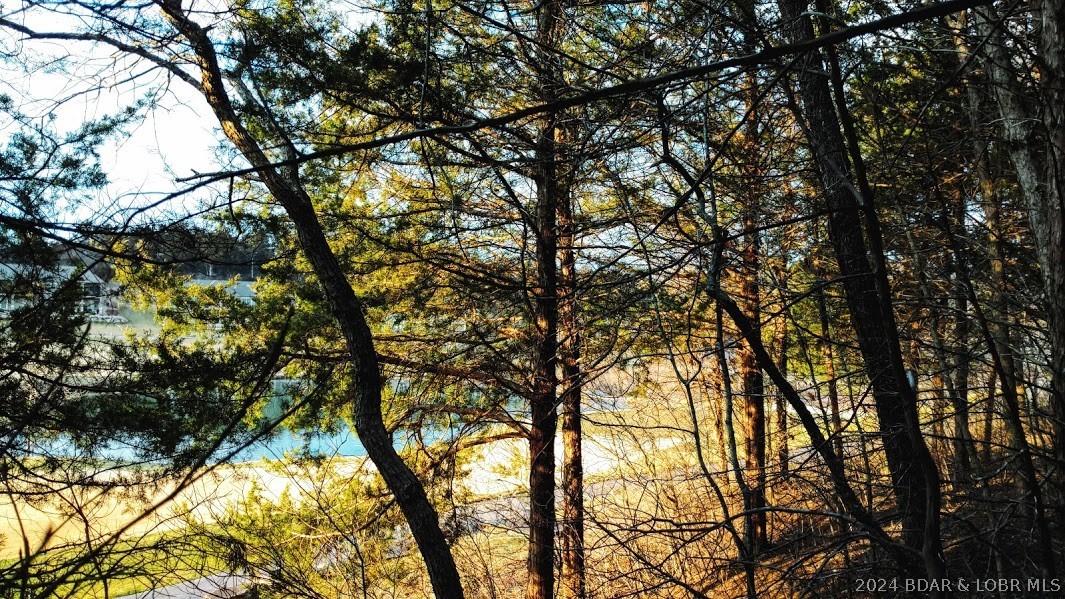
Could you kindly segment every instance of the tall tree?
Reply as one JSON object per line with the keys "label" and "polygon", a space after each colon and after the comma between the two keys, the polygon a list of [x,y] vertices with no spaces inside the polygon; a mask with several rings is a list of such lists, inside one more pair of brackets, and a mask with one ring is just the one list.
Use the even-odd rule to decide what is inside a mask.
{"label": "tall tree", "polygon": [[[759,155],[759,148],[762,144],[761,89],[757,70],[751,69],[745,77],[743,95],[745,118],[742,153],[740,159],[741,185],[748,191],[742,199],[741,217],[744,234],[741,256],[743,270],[739,295],[742,309],[755,323],[761,320],[761,290],[759,279],[764,263],[759,218],[763,211],[763,197],[768,193],[764,182],[766,169]],[[766,543],[766,427],[765,386],[762,372],[751,348],[741,350],[739,368],[743,387],[746,421],[745,455],[749,489],[749,500],[746,509],[750,511],[747,535],[751,553],[756,556]],[[757,19],[753,3],[744,3],[741,20],[756,25]],[[754,48],[754,31],[744,32],[743,50],[749,51]]]}
{"label": "tall tree", "polygon": [[[1065,231],[1065,210],[1062,198],[1065,194],[1065,115],[1062,107],[1062,83],[1065,79],[1065,51],[1062,46],[1065,23],[1065,7],[1058,1],[1048,0],[1040,5],[1040,25],[1038,29],[1039,77],[1037,84],[1018,81],[1013,65],[1019,58],[1020,48],[1007,45],[1003,24],[1008,16],[992,6],[973,10],[976,32],[985,40],[983,54],[985,66],[1002,122],[1002,129],[1021,192],[1027,207],[1029,225],[1033,236],[1042,279],[1051,358],[1049,363],[1055,444],[1055,456],[1059,461],[1065,458],[1065,389],[1065,302]],[[1040,137],[1046,145],[1046,152],[1034,152],[1028,141],[1034,136]],[[1027,98],[1038,97],[1043,107],[1038,116],[1032,115]]]}
{"label": "tall tree", "polygon": [[[354,383],[352,400],[355,428],[370,458],[374,462],[405,517],[421,553],[436,597],[462,597],[462,585],[437,515],[421,483],[396,452],[382,418],[382,381],[380,365],[362,305],[330,245],[313,202],[302,182],[298,164],[276,166],[234,102],[210,30],[195,20],[194,12],[176,0],[162,0],[156,4],[181,43],[186,44],[191,54],[197,77],[190,75],[175,64],[156,59],[175,76],[194,87],[207,102],[227,138],[255,170],[264,185],[283,208],[294,226],[301,246],[323,290],[346,343]],[[285,132],[275,127],[266,138],[280,147],[280,156],[291,160],[298,156],[298,150]],[[133,24],[119,34],[136,36],[139,32]],[[269,110],[265,107],[245,105],[246,110]],[[120,10],[115,16],[116,23],[125,23]],[[233,84],[239,89],[241,83],[234,80]]]}
{"label": "tall tree", "polygon": [[[559,294],[558,279],[558,225],[559,203],[569,201],[562,177],[559,146],[563,141],[557,113],[547,113],[539,121],[535,153],[535,230],[536,277],[534,318],[536,354],[533,359],[534,388],[530,400],[530,481],[530,521],[526,599],[548,599],[554,595],[555,483],[555,436],[557,424],[557,390]],[[550,103],[560,97],[563,81],[558,50],[565,25],[565,17],[560,0],[549,0],[536,7],[537,96],[541,102]]]}
{"label": "tall tree", "polygon": [[[829,237],[835,253],[853,325],[872,386],[886,454],[903,523],[905,544],[921,553],[924,572],[933,579],[945,576],[941,543],[939,474],[920,429],[915,390],[908,382],[902,357],[872,189],[864,177],[864,164],[852,129],[845,140],[843,127],[852,128],[847,105],[842,101],[842,84],[829,47],[827,61],[817,50],[804,56],[797,77],[797,92],[802,104],[801,116],[822,183],[829,215]],[[815,39],[812,18],[801,1],[781,0],[779,6],[793,44]]]}

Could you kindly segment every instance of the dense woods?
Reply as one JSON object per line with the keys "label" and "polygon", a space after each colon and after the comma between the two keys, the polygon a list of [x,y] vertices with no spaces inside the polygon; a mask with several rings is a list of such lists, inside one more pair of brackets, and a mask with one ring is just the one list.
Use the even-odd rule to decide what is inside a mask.
{"label": "dense woods", "polygon": [[[248,597],[497,597],[1058,596],[1065,540],[1065,2],[724,1],[662,2],[364,0],[70,2],[51,0],[0,5],[0,46],[7,75],[0,92],[0,593],[5,597],[114,597],[214,576]],[[189,105],[216,136],[215,172],[176,172],[169,189],[116,192],[110,174],[138,167],[137,151],[120,145],[134,130],[168,118],[172,105]]]}

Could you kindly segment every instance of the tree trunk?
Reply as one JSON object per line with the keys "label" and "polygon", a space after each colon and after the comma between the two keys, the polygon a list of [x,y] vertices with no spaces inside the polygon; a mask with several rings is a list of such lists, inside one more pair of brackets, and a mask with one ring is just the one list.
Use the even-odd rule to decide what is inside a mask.
{"label": "tree trunk", "polygon": [[1046,187],[1043,205],[1029,211],[1035,229],[1045,230],[1046,245],[1039,255],[1044,261],[1043,275],[1046,294],[1051,354],[1050,362],[1052,397],[1055,437],[1055,455],[1059,460],[1065,460],[1065,0],[1042,0],[1041,7],[1040,56],[1042,60],[1041,69],[1042,115],[1047,137],[1047,162],[1044,168]]}
{"label": "tree trunk", "polygon": [[[766,516],[764,510],[766,506],[766,437],[765,388],[762,372],[752,350],[744,347],[739,353],[739,372],[743,387],[746,425],[745,452],[745,466],[748,489],[748,510],[753,510],[748,519],[748,529],[746,533],[749,550],[752,556],[758,554],[766,541]],[[760,266],[758,233],[746,235],[747,244],[742,256],[744,271],[740,292],[744,312],[757,322],[760,317],[760,295],[757,274]],[[749,211],[744,225],[750,232],[756,225]]]}
{"label": "tree trunk", "polygon": [[[865,182],[854,134],[849,149],[844,139],[836,109],[840,110],[844,126],[849,126],[847,107],[834,100],[827,68],[819,52],[811,52],[798,66],[798,92],[802,102],[801,115],[806,122],[807,134],[822,180],[829,211],[829,233],[841,274],[844,291],[866,371],[870,378],[888,464],[903,525],[904,543],[922,554],[926,576],[938,579],[945,576],[940,529],[940,507],[939,474],[919,427],[915,392],[907,382],[884,264],[879,227],[871,189]],[[779,5],[794,44],[814,39],[812,23],[802,0],[780,0]],[[858,177],[853,181],[847,152],[855,161]],[[870,252],[863,237],[863,212],[866,233],[873,248]],[[836,92],[841,92],[841,82],[836,81]]]}
{"label": "tree trunk", "polygon": [[[554,443],[557,425],[557,386],[559,301],[558,296],[558,215],[560,203],[568,201],[560,173],[561,131],[558,114],[548,113],[540,119],[535,151],[536,222],[535,227],[536,280],[534,304],[536,347],[533,363],[534,388],[530,401],[530,525],[525,599],[550,599],[554,594],[554,544],[556,520],[555,505],[555,462]],[[565,16],[561,0],[547,0],[537,7],[537,94],[542,102],[549,103],[559,97],[562,88],[561,65],[557,49],[561,40]]]}
{"label": "tree trunk", "polygon": [[[968,406],[960,397],[955,385],[955,378],[951,376],[954,363],[963,363],[964,359],[959,356],[954,362],[948,358],[945,343],[940,332],[940,324],[944,319],[942,314],[945,302],[937,301],[931,294],[932,283],[926,273],[924,262],[912,232],[907,230],[906,234],[911,250],[911,255],[917,271],[921,298],[932,314],[933,322],[929,330],[938,373],[934,376],[937,393],[937,412],[942,408],[946,398],[950,400],[954,414],[955,432],[951,439],[953,456],[957,474],[953,479],[954,488],[960,488],[959,483],[966,481],[971,473],[971,438],[968,428]],[[955,275],[958,286],[966,300],[967,271],[960,265]],[[934,417],[936,434],[941,438],[945,437],[942,423],[943,419],[938,413]],[[950,299],[957,305],[966,306],[968,301],[961,303],[956,296]],[[957,321],[967,321],[967,315],[962,314],[957,316]],[[957,265],[958,253],[953,256]],[[964,378],[968,378],[966,364]]]}
{"label": "tree trunk", "polygon": [[[955,322],[953,332],[953,351],[954,357],[950,374],[951,397],[954,419],[954,451],[960,470],[965,477],[971,475],[976,452],[970,426],[971,422],[968,397],[969,391],[970,365],[972,358],[969,342],[971,327],[968,300],[964,285],[958,281],[968,269],[969,252],[961,252],[953,256],[953,310]],[[965,232],[965,222],[968,206],[965,194],[959,190],[954,201],[952,219],[955,226]]]}
{"label": "tree trunk", "polygon": [[[746,538],[751,556],[757,556],[766,542],[766,434],[765,389],[763,374],[753,353],[748,347],[739,350],[739,373],[742,383],[746,423],[745,454],[745,466],[748,491],[746,508],[751,512],[747,520]],[[758,279],[762,265],[760,235],[757,229],[760,210],[760,167],[753,162],[758,160],[757,78],[752,74],[747,77],[747,96],[746,159],[750,162],[742,167],[744,171],[743,184],[749,190],[743,207],[744,248],[741,254],[742,272],[739,292],[744,312],[757,323],[761,318],[761,293]]]}
{"label": "tree trunk", "polygon": [[[780,475],[785,478],[789,471],[789,448],[787,403],[783,393],[777,392],[776,397],[776,422],[777,456]],[[788,377],[788,341],[787,320],[783,320],[780,330],[780,369],[783,376]]]}
{"label": "tree trunk", "polygon": [[581,415],[582,375],[580,364],[582,338],[578,313],[574,215],[572,194],[566,193],[558,202],[559,247],[560,259],[559,286],[560,351],[563,377],[563,386],[561,399],[562,409],[563,460],[562,469],[563,502],[562,549],[562,588],[564,596],[573,599],[583,599],[586,595],[585,583],[584,518]]}
{"label": "tree trunk", "polygon": [[991,6],[976,11],[975,27],[978,34],[990,40],[983,46],[986,68],[1002,120],[1002,131],[1027,209],[1043,282],[1047,314],[1050,351],[1051,395],[1055,456],[1061,464],[1065,459],[1065,205],[1065,73],[1065,4],[1060,0],[1044,0],[1041,4],[1040,59],[1040,82],[1042,93],[1042,122],[1047,144],[1044,164],[1040,164],[1030,144],[1035,120],[1021,101],[1019,85],[1012,70],[1010,57],[1005,50],[1000,29],[996,27],[997,18]]}
{"label": "tree trunk", "polygon": [[812,448],[826,464],[837,497],[847,513],[851,516],[856,527],[862,528],[874,542],[888,551],[901,569],[913,575],[923,574],[914,562],[911,551],[892,540],[868,510],[862,504],[847,479],[843,462],[831,449],[818,424],[801,396],[783,375],[762,343],[760,326],[745,315],[733,299],[718,287],[712,290],[719,307],[730,316],[748,346],[753,352],[760,366],[786,398],[802,424],[810,440]]}
{"label": "tree trunk", "polygon": [[161,1],[159,5],[168,20],[188,41],[194,53],[201,76],[200,90],[212,109],[226,136],[258,171],[265,185],[286,211],[295,226],[301,246],[323,288],[332,312],[338,322],[350,355],[354,390],[353,405],[355,429],[370,459],[374,463],[403,513],[425,563],[435,596],[442,599],[461,598],[463,594],[460,578],[437,515],[421,483],[399,456],[392,444],[392,439],[384,425],[381,410],[382,380],[370,330],[363,315],[363,308],[330,246],[308,195],[299,180],[298,167],[274,168],[258,143],[238,116],[225,89],[222,73],[213,46],[204,29],[186,16],[178,1]]}
{"label": "tree trunk", "polygon": [[[1027,210],[1041,272],[1046,302],[1050,351],[1051,397],[1054,454],[1059,463],[1055,477],[1062,479],[1060,464],[1065,460],[1065,205],[1065,115],[1065,18],[1065,4],[1060,0],[1044,0],[1041,4],[1040,53],[1040,83],[1043,103],[1041,116],[1048,145],[1043,165],[1039,164],[1030,144],[1034,121],[1021,100],[1019,86],[1011,67],[1010,57],[1006,51],[993,6],[974,11],[975,30],[988,41],[983,46],[986,69],[1002,121],[1001,129]],[[1032,461],[1021,422],[1015,363],[1009,346],[1000,344],[1002,332],[996,329],[992,334],[1000,339],[993,344],[1000,348],[997,363],[1006,411],[1006,423],[1012,445],[1021,452],[1024,477],[1033,500],[1034,516],[1040,535],[1043,575],[1052,578],[1056,569],[1038,481],[1026,464]],[[987,205],[997,209],[995,200]]]}
{"label": "tree trunk", "polygon": [[[1039,544],[1039,560],[1044,576],[1053,577],[1056,571],[1050,527],[1030,445],[1026,436],[1021,415],[1017,370],[1009,340],[997,336],[982,309],[965,262],[959,260],[960,275],[991,355],[993,366],[1002,384],[1005,422],[1011,448],[1016,452],[1021,477],[1018,482],[1020,491],[1031,498],[1029,513],[1037,533],[1036,539]],[[948,227],[946,231],[950,245],[956,254],[963,253],[957,238]]]}
{"label": "tree trunk", "polygon": [[541,138],[537,156],[541,171],[537,179],[536,268],[536,283],[534,303],[536,346],[533,364],[533,390],[530,400],[531,419],[529,432],[530,470],[529,487],[530,491],[529,540],[526,593],[526,599],[548,599],[553,596],[554,577],[555,489],[555,464],[554,443],[557,421],[556,393],[557,389],[557,321],[558,317],[556,251],[556,211],[557,189],[554,183],[553,126]]}
{"label": "tree trunk", "polygon": [[[715,342],[716,353],[723,390],[723,417],[726,439],[726,447],[731,468],[742,497],[745,511],[749,510],[750,492],[738,459],[738,449],[733,421],[734,406],[729,367],[724,341],[722,310],[725,304],[719,300],[716,317]],[[754,599],[757,595],[754,564],[750,551],[749,537],[741,540],[737,535],[736,542],[740,559],[744,569],[746,587],[748,599]],[[750,513],[744,517],[745,529],[750,530]]]}
{"label": "tree trunk", "polygon": [[835,363],[834,346],[827,303],[823,287],[825,280],[824,276],[820,269],[815,267],[816,285],[814,299],[817,307],[820,327],[822,356],[828,388],[833,448],[842,461],[846,459],[842,437],[842,422],[840,413],[839,392]]}
{"label": "tree trunk", "polygon": [[[982,111],[984,97],[974,76],[969,45],[963,36],[968,26],[968,13],[961,12],[954,26],[960,33],[954,37],[958,65],[965,70],[965,103],[970,132],[974,137],[972,148],[974,170],[977,178],[980,201],[990,233],[989,239],[991,250],[991,305],[1001,312],[1007,303],[1004,270],[1004,255],[999,233],[999,200],[989,164],[987,136]],[[960,249],[954,256],[954,274],[956,291],[955,308],[957,319],[955,337],[957,358],[954,384],[958,402],[956,414],[964,404],[966,418],[959,417],[956,427],[960,428],[968,422],[968,382],[971,353],[967,342],[970,330],[970,322],[967,287],[968,281],[969,253]],[[1000,352],[1009,351],[1007,319],[999,319],[998,323],[991,327],[995,343],[999,344]],[[954,217],[955,225],[963,230],[966,210],[963,199],[958,201]],[[979,459],[971,433],[965,430],[968,435],[963,441],[973,463]],[[993,423],[994,385],[992,384],[989,399],[987,424]],[[992,372],[992,382],[997,379],[997,373]]]}
{"label": "tree trunk", "polygon": [[981,455],[981,461],[987,471],[991,471],[991,466],[993,457],[994,435],[995,407],[997,395],[996,388],[998,373],[998,369],[992,368],[989,374],[989,379],[987,385],[986,415],[983,428],[982,435],[983,449]]}

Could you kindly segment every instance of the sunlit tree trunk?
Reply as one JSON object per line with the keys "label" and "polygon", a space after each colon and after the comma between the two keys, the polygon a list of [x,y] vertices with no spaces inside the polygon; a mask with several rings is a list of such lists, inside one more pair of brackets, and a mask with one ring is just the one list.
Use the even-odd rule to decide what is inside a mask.
{"label": "sunlit tree trunk", "polygon": [[[787,475],[789,470],[789,448],[787,403],[783,393],[777,393],[775,409],[776,417],[776,432],[775,437],[777,445],[776,450],[779,472],[782,477]],[[779,340],[780,368],[783,375],[788,377],[788,354],[789,350],[787,320],[783,320],[779,333]]]}
{"label": "sunlit tree trunk", "polygon": [[836,368],[835,346],[832,333],[830,315],[824,290],[825,276],[815,261],[816,285],[814,295],[814,299],[817,309],[821,335],[820,342],[822,362],[825,370],[829,400],[829,409],[833,434],[832,439],[834,451],[841,459],[845,459],[842,435],[842,421],[840,413],[840,399]]}
{"label": "sunlit tree trunk", "polygon": [[[719,300],[716,320],[715,341],[715,351],[721,376],[723,393],[723,416],[726,446],[729,460],[736,482],[744,501],[744,510],[750,510],[750,491],[739,462],[733,415],[734,411],[733,400],[734,396],[731,386],[731,376],[724,341],[721,303]],[[750,550],[750,536],[743,539],[737,538],[737,545],[744,570],[747,595],[749,599],[754,599],[756,595],[755,569]],[[750,514],[744,518],[746,530],[750,530]]]}
{"label": "sunlit tree trunk", "polygon": [[[758,230],[764,186],[762,181],[759,91],[758,72],[752,69],[745,75],[743,94],[746,120],[740,145],[740,182],[744,190],[742,202],[743,246],[740,257],[739,289],[738,294],[742,310],[757,323],[761,318],[761,292],[759,278],[763,266],[761,236]],[[751,513],[745,520],[747,524],[746,537],[750,554],[755,557],[766,542],[766,423],[764,376],[752,351],[748,346],[738,351],[738,373],[741,380],[745,419],[745,474],[747,486],[746,507]],[[745,2],[743,6],[744,18],[754,24],[756,18],[753,5]],[[743,45],[748,51],[753,45],[752,35],[745,35]]]}
{"label": "sunlit tree trunk", "polygon": [[557,390],[557,285],[555,211],[556,191],[548,171],[552,170],[554,160],[550,150],[553,140],[543,135],[538,153],[541,174],[537,181],[536,266],[536,282],[534,303],[536,344],[533,367],[533,388],[530,400],[529,454],[530,458],[530,495],[528,576],[526,590],[526,599],[545,599],[553,596],[554,576],[555,490],[555,461],[554,444],[557,422],[556,394]]}
{"label": "sunlit tree trunk", "polygon": [[563,376],[561,397],[562,413],[563,460],[562,464],[563,516],[561,531],[562,543],[562,589],[564,597],[582,599],[586,596],[585,582],[584,517],[581,411],[582,391],[582,374],[580,364],[582,338],[578,312],[574,209],[573,193],[565,193],[558,203],[559,248],[560,260],[559,283],[559,312],[560,356]]}
{"label": "sunlit tree trunk", "polygon": [[[529,542],[525,599],[548,599],[554,596],[554,549],[556,518],[555,507],[555,455],[554,444],[557,426],[559,290],[558,281],[559,204],[569,200],[562,180],[560,154],[564,144],[558,113],[547,113],[540,119],[535,151],[535,179],[536,203],[535,244],[536,278],[534,305],[536,344],[533,367],[534,386],[531,399],[530,446],[530,493]],[[549,104],[560,95],[562,86],[560,57],[557,52],[563,31],[565,17],[561,0],[549,0],[537,5],[536,59],[537,99]]]}
{"label": "sunlit tree trunk", "polygon": [[[747,541],[752,555],[757,555],[766,540],[766,442],[765,386],[762,372],[752,350],[744,348],[739,351],[738,373],[742,382],[746,431],[745,446],[745,466],[748,489],[748,509],[753,511],[748,519]],[[758,187],[755,183],[757,166],[747,169],[750,177],[745,177],[745,184],[753,191],[745,200],[743,222],[746,232],[744,236],[744,246],[741,256],[742,267],[739,294],[743,310],[754,321],[760,320],[761,308],[761,296],[758,278],[762,264],[760,235],[757,230],[760,207]],[[749,132],[756,133],[757,125],[752,115],[753,126],[747,128]],[[753,87],[754,81],[752,76],[748,81]]]}

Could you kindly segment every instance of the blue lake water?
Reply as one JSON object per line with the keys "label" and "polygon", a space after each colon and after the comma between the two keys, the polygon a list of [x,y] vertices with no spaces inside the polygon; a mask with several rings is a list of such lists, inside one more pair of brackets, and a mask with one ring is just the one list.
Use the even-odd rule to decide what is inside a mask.
{"label": "blue lake water", "polygon": [[[298,451],[305,451],[312,455],[325,456],[361,457],[367,454],[353,429],[346,423],[341,423],[337,432],[311,432],[296,433],[282,428],[263,441],[254,443],[235,456],[231,461],[251,461],[263,459],[279,459],[287,453]],[[297,380],[276,379],[272,383],[275,402],[263,409],[263,418],[269,421],[277,421],[285,415],[285,402],[290,398],[294,388],[302,383]],[[422,437],[426,442],[433,442],[454,437],[459,431],[438,429],[423,432]],[[397,450],[403,449],[408,443],[406,435],[401,430],[395,434],[393,443]]]}
{"label": "blue lake water", "polygon": [[[251,443],[246,447],[235,453],[236,447],[233,443],[226,444],[216,450],[208,461],[212,463],[223,461],[234,463],[282,459],[287,454],[300,453],[318,457],[364,457],[367,453],[352,429],[344,426],[340,432],[317,432],[295,433],[288,430],[279,430],[268,438]],[[36,440],[25,447],[26,455],[100,460],[121,464],[139,463],[146,459],[142,449],[128,443],[114,441],[94,447],[90,455],[76,448],[75,443],[68,436],[46,440]],[[422,431],[421,437],[428,443],[453,438],[458,434],[457,430],[441,430]],[[394,445],[398,452],[413,443],[404,432],[398,431],[394,436]],[[159,460],[163,456],[153,455],[147,459],[153,462]]]}
{"label": "blue lake water", "polygon": [[[232,461],[240,462],[267,459],[278,459],[287,453],[306,450],[313,455],[359,457],[366,456],[364,448],[353,431],[348,430],[333,434],[314,434],[302,436],[286,430],[277,433],[267,440],[255,443],[240,452]],[[403,448],[401,442],[396,449]]]}
{"label": "blue lake water", "polygon": [[[265,439],[257,441],[234,453],[236,447],[234,443],[229,443],[215,451],[210,461],[245,462],[280,459],[287,454],[299,452],[315,456],[363,457],[367,453],[348,423],[341,422],[336,430],[295,432],[280,427]],[[25,449],[28,455],[78,457],[118,463],[140,462],[145,454],[136,446],[120,442],[111,442],[93,449],[90,456],[79,451],[71,437],[35,441]],[[262,424],[278,421],[286,415],[286,406],[296,393],[294,388],[304,383],[296,380],[274,380],[272,386],[274,400],[261,412]],[[421,442],[430,443],[454,439],[465,431],[460,427],[439,427],[420,431]],[[418,442],[408,436],[410,432],[401,430],[395,433],[393,443],[398,451]],[[515,417],[522,418],[523,407],[516,397],[510,408]],[[162,459],[162,456],[152,456],[151,461]]]}
{"label": "blue lake water", "polygon": [[[241,442],[240,434],[214,451],[208,462],[245,462],[282,459],[286,454],[299,453],[323,457],[364,457],[366,453],[354,430],[343,420],[330,431],[293,431],[281,426],[262,439],[249,443],[242,449],[235,451]],[[140,463],[145,460],[155,462],[166,458],[154,452],[148,452],[135,441],[113,440],[97,444],[90,450],[82,449],[71,435],[62,435],[54,438],[29,440],[24,449],[26,455],[35,456],[98,460],[120,464]],[[275,402],[263,410],[260,425],[265,428],[270,423],[280,421],[285,415],[284,403],[288,399],[275,383]],[[460,432],[456,429],[439,428],[421,431],[421,438],[428,443],[455,438]],[[413,442],[406,431],[396,431],[393,443],[397,450],[402,450]]]}

